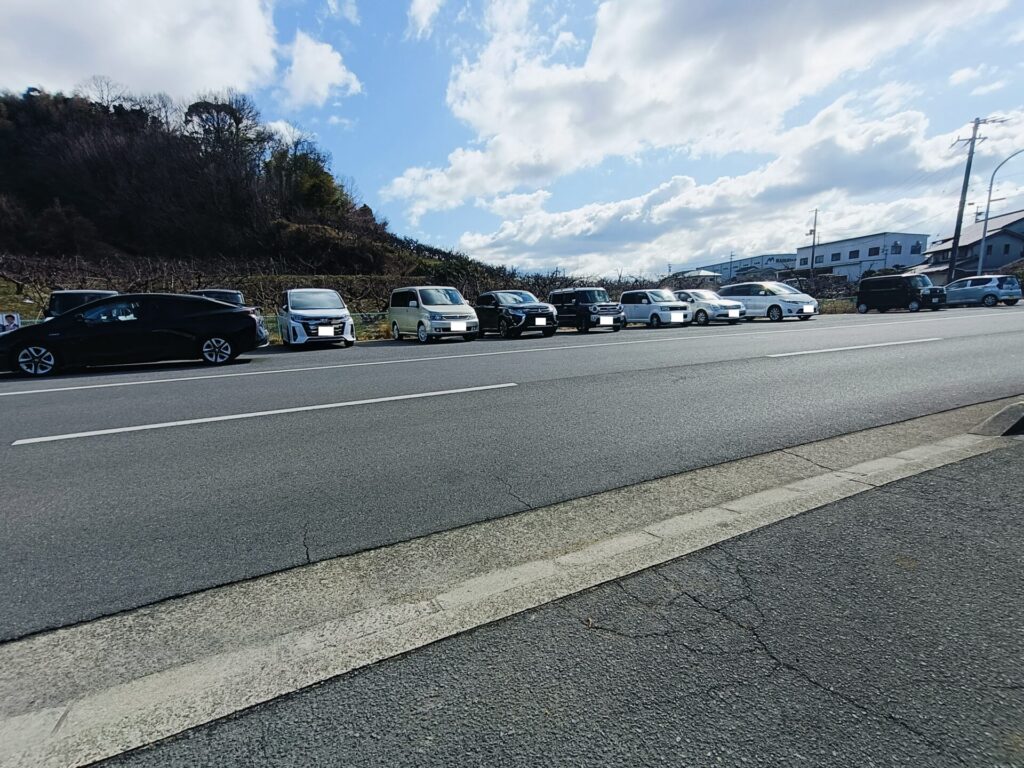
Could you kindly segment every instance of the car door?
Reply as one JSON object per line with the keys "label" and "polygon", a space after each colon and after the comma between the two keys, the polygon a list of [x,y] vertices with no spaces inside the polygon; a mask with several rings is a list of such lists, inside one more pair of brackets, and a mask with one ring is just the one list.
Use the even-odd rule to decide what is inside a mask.
{"label": "car door", "polygon": [[958,280],[948,284],[946,287],[947,303],[951,305],[961,303],[965,301],[964,297],[964,293],[967,286],[967,280]]}
{"label": "car door", "polygon": [[980,303],[982,299],[983,287],[989,281],[986,279],[972,278],[965,281],[966,285],[961,293],[962,299],[965,303]]}
{"label": "car door", "polygon": [[751,317],[764,314],[767,307],[764,297],[755,294],[756,292],[763,290],[761,286],[756,284],[743,284],[734,287],[729,294],[730,299],[739,301],[743,303],[747,310],[747,316]]}
{"label": "car door", "polygon": [[498,304],[496,296],[489,294],[484,294],[479,297],[475,308],[480,326],[481,330],[489,330],[496,329],[498,323],[497,310]]}
{"label": "car door", "polygon": [[638,302],[641,294],[633,292],[625,292],[620,298],[620,303],[623,307],[627,322],[639,322],[638,309]]}
{"label": "car door", "polygon": [[278,332],[284,340],[289,330],[289,323],[288,296],[287,292],[283,292],[280,297],[276,314],[278,327]]}
{"label": "car door", "polygon": [[555,305],[558,313],[559,326],[571,327],[575,325],[575,306],[571,303],[574,299],[574,295],[570,293],[559,294],[555,297],[556,301]]}
{"label": "car door", "polygon": [[75,357],[85,364],[109,364],[146,359],[147,343],[154,321],[151,303],[142,296],[115,298],[93,306],[76,316],[76,323],[64,336],[76,346]]}

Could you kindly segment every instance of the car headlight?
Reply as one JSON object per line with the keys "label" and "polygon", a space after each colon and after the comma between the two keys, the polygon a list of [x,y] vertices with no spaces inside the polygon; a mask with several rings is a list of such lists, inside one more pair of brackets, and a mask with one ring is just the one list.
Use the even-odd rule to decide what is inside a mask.
{"label": "car headlight", "polygon": [[445,319],[443,315],[439,313],[429,313],[429,320],[433,322],[442,321]]}
{"label": "car headlight", "polygon": [[507,313],[513,316],[519,317],[523,317],[526,313],[522,310],[516,309],[506,309]]}
{"label": "car headlight", "polygon": [[295,323],[301,324],[303,320],[303,317],[298,315],[293,314],[289,314],[289,321]]}

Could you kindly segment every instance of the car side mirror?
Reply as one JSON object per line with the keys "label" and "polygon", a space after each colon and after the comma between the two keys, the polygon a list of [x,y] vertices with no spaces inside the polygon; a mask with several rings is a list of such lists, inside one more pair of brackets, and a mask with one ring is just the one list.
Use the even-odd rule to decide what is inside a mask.
{"label": "car side mirror", "polygon": [[414,308],[418,307],[418,302],[414,301],[410,301],[407,305],[411,308]]}
{"label": "car side mirror", "polygon": [[83,323],[85,322],[85,318],[84,314],[80,313],[74,315],[74,319],[76,322]]}

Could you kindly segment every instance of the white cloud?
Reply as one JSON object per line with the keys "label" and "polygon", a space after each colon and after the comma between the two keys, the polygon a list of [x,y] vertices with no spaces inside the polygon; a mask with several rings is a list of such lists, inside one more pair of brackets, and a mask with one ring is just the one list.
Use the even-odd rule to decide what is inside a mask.
{"label": "white cloud", "polygon": [[441,8],[446,0],[412,0],[408,12],[409,35],[418,38],[429,37],[432,31],[434,21]]}
{"label": "white cloud", "polygon": [[337,115],[331,115],[327,121],[329,125],[338,126],[346,130],[352,130],[355,126],[355,122],[348,118]]}
{"label": "white cloud", "polygon": [[284,76],[279,96],[285,107],[293,110],[309,106],[322,106],[333,94],[350,95],[361,93],[362,88],[360,81],[344,64],[342,56],[327,43],[318,42],[299,29],[290,48],[291,62]]}
{"label": "white cloud", "polygon": [[[454,208],[474,198],[489,198],[524,188],[543,186],[556,178],[597,165],[610,157],[632,157],[653,149],[676,149],[695,155],[775,151],[786,112],[845,75],[871,67],[897,49],[912,44],[926,28],[932,39],[961,24],[964,14],[976,15],[1003,8],[1006,0],[910,0],[906,2],[793,0],[787,2],[701,5],[653,0],[605,0],[597,10],[594,36],[583,64],[573,67],[551,60],[557,40],[531,22],[529,0],[492,0],[484,20],[488,41],[475,57],[454,68],[446,99],[454,115],[475,131],[475,143],[451,151],[445,168],[411,167],[381,191],[387,199],[405,199],[412,221],[430,211]],[[793,35],[794,18],[800,21],[800,35]]]}
{"label": "white cloud", "polygon": [[266,123],[266,127],[276,134],[286,143],[293,144],[306,136],[301,129],[284,120],[277,120]]}
{"label": "white cloud", "polygon": [[980,65],[976,67],[966,67],[955,70],[949,77],[949,84],[954,86],[962,84],[978,78],[982,75],[984,67]]}
{"label": "white cloud", "polygon": [[883,115],[893,114],[905,108],[909,102],[923,94],[922,88],[909,83],[891,81],[867,93],[866,96],[873,108]]}
{"label": "white cloud", "polygon": [[353,25],[359,25],[360,19],[356,0],[327,0],[327,5],[328,13],[333,16],[340,16]]}
{"label": "white cloud", "polygon": [[275,35],[270,0],[136,0],[93,0],[87,3],[62,0],[3,0],[0,4],[0,87],[18,91],[32,85],[51,90],[68,90],[92,75],[105,75],[135,91],[162,91],[176,97],[188,97],[202,91],[234,88],[245,91],[268,83],[275,71]]}
{"label": "white cloud", "polygon": [[988,84],[975,87],[971,92],[971,96],[979,96],[984,95],[998,91],[1004,88],[1009,83],[1005,78]]}
{"label": "white cloud", "polygon": [[[621,268],[630,273],[658,271],[665,262],[693,266],[714,261],[732,249],[743,256],[769,252],[792,252],[805,241],[807,211],[815,206],[823,209],[819,229],[825,241],[885,229],[937,234],[951,227],[963,166],[963,148],[949,146],[959,130],[930,136],[926,116],[914,111],[872,120],[859,117],[852,107],[853,98],[845,96],[821,111],[807,124],[785,132],[779,157],[748,173],[700,184],[688,176],[676,175],[642,195],[606,203],[595,203],[564,211],[547,211],[548,192],[505,196],[489,207],[505,219],[492,233],[466,232],[458,246],[477,258],[541,271],[557,266],[582,274],[609,274]],[[985,179],[995,161],[1024,143],[1024,109],[1004,115],[1008,122],[985,127],[989,140],[978,146],[976,179]]]}

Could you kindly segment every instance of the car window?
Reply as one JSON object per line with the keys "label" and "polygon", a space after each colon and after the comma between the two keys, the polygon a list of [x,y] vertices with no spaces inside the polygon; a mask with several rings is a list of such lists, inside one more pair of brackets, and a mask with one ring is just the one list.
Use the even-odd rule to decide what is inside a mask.
{"label": "car window", "polygon": [[531,293],[524,291],[503,291],[496,294],[498,303],[509,305],[516,304],[533,303],[537,303],[538,299]]}
{"label": "car window", "polygon": [[141,303],[137,300],[120,300],[104,303],[86,310],[83,314],[85,321],[89,324],[101,324],[130,322],[139,320],[142,314]]}
{"label": "car window", "polygon": [[752,286],[748,283],[724,288],[720,292],[721,295],[732,296],[750,296]]}
{"label": "car window", "polygon": [[483,307],[492,307],[496,305],[497,299],[494,295],[480,295],[477,301],[477,305]]}
{"label": "car window", "polygon": [[802,291],[784,283],[773,282],[764,284],[764,287],[769,290],[770,293],[779,296],[800,294]]}
{"label": "car window", "polygon": [[580,290],[575,293],[580,303],[590,304],[592,303],[609,302],[609,297],[607,291],[603,289],[589,289],[585,290]]}
{"label": "car window", "polygon": [[631,305],[637,302],[637,294],[633,293],[623,293],[620,298],[620,303],[624,305]]}
{"label": "car window", "polygon": [[463,299],[459,292],[453,288],[429,288],[425,289],[419,289],[420,300],[423,305],[432,306],[459,305],[464,303]]}
{"label": "car window", "polygon": [[947,290],[954,289],[958,289],[966,287],[968,282],[967,280],[960,280],[947,284]]}
{"label": "car window", "polygon": [[653,302],[666,302],[675,301],[675,298],[671,292],[663,289],[652,290],[648,292],[648,294]]}
{"label": "car window", "polygon": [[985,286],[989,284],[991,280],[990,278],[974,278],[969,283],[970,287],[980,287]]}
{"label": "car window", "polygon": [[1016,289],[1020,287],[1018,279],[1014,276],[1004,276],[999,278],[999,287],[1005,289]]}
{"label": "car window", "polygon": [[332,290],[305,290],[292,292],[290,296],[290,308],[298,310],[345,309],[345,304],[338,293]]}

